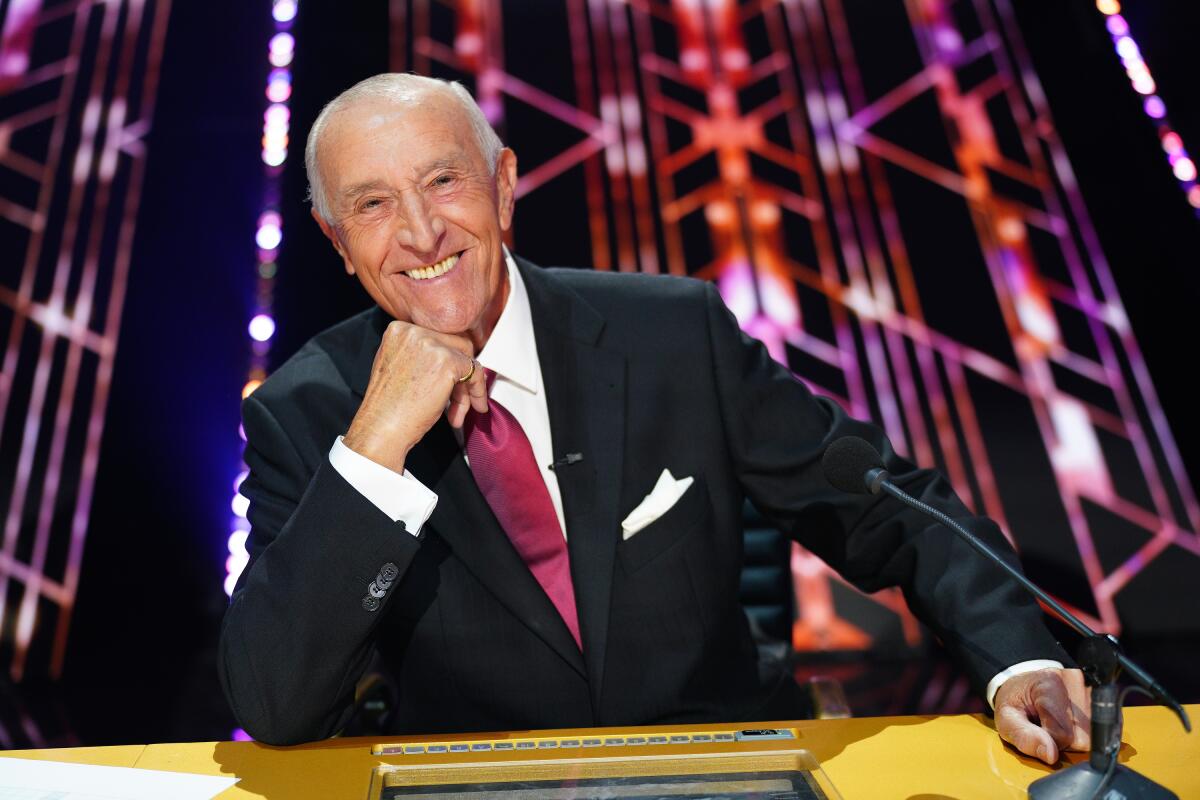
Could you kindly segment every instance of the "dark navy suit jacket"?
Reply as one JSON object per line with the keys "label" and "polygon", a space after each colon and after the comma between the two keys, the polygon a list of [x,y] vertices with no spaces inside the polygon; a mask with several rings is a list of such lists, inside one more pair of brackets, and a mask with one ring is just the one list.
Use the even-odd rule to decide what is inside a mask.
{"label": "dark navy suit jacket", "polygon": [[[995,524],[969,515],[942,477],[901,461],[877,427],[850,419],[834,402],[813,395],[739,328],[711,285],[690,279],[537,267],[517,259],[528,290],[556,454],[582,452],[583,460],[558,471],[583,645],[582,652],[489,510],[444,419],[412,451],[405,465],[440,497],[433,515],[416,538],[361,496],[328,464],[328,450],[358,409],[387,318],[378,308],[358,315],[312,339],[244,402],[251,559],[231,599],[220,637],[220,672],[227,696],[242,726],[261,742],[287,744],[323,738],[339,731],[351,712],[355,684],[377,648],[400,687],[397,729],[415,733],[779,718],[780,686],[763,685],[747,621],[736,599],[742,556],[741,511],[746,495],[774,523],[865,591],[900,585],[911,607],[961,661],[979,690],[1001,669],[1030,658],[1067,658],[1041,622],[1038,609],[1011,580],[949,534],[889,499],[842,493],[828,485],[819,466],[825,446],[840,436],[859,435],[878,447],[900,486],[966,523],[995,547],[1012,554]],[[649,493],[664,468],[696,480],[672,509],[627,541],[619,522]]]}

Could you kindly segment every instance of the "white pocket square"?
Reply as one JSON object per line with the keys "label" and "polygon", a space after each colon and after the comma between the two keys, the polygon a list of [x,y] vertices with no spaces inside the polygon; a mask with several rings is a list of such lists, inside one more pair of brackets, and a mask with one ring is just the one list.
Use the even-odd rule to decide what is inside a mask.
{"label": "white pocket square", "polygon": [[660,517],[673,506],[693,483],[693,476],[675,479],[668,469],[664,469],[652,491],[621,523],[623,540],[627,540]]}

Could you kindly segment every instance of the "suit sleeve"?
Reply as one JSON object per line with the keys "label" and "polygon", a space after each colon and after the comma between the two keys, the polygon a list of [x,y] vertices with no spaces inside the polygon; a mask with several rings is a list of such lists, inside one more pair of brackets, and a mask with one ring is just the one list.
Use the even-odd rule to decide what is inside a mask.
{"label": "suit sleeve", "polygon": [[249,562],[238,582],[223,620],[217,662],[223,687],[240,725],[255,739],[270,744],[287,745],[329,737],[342,728],[352,714],[355,685],[371,658],[374,634],[391,593],[375,596],[402,578],[421,543],[359,493],[325,460],[314,471],[303,460],[269,409],[251,395],[242,406],[247,443],[245,459],[250,471],[240,490],[249,500]]}
{"label": "suit sleeve", "polygon": [[911,494],[955,518],[1016,566],[1017,556],[993,521],[972,515],[938,472],[918,469],[898,456],[880,428],[851,418],[834,402],[814,395],[768,354],[762,344],[744,335],[712,286],[707,296],[710,339],[725,435],[737,474],[749,498],[779,528],[825,561],[865,593],[899,585],[910,608],[962,663],[976,691],[982,696],[991,677],[1016,663],[1036,659],[1070,660],[1043,623],[1039,607],[1010,576],[983,558],[951,532],[887,496],[855,495],[835,490],[825,479],[820,462],[827,445],[844,436],[859,436],[872,444],[882,455],[895,483]]}

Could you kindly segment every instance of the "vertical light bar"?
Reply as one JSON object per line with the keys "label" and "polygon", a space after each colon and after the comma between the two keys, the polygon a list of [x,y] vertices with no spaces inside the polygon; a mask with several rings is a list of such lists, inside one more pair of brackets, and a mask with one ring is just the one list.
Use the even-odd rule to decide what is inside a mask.
{"label": "vertical light bar", "polygon": [[[272,0],[271,11],[275,26],[267,47],[268,70],[265,92],[267,103],[264,111],[261,158],[264,165],[264,200],[256,227],[256,290],[253,312],[247,326],[251,352],[250,366],[242,392],[242,398],[249,396],[265,379],[272,340],[276,330],[273,308],[274,281],[277,270],[277,254],[283,240],[283,225],[279,207],[280,187],[284,164],[288,154],[290,123],[290,102],[295,39],[290,31],[298,10],[298,0]],[[230,509],[232,514],[227,542],[228,551],[224,589],[229,596],[248,561],[246,545],[249,527],[246,517],[249,501],[237,491],[248,473],[242,462],[234,482]],[[244,441],[244,432],[239,427],[239,433]]]}
{"label": "vertical light bar", "polygon": [[1130,80],[1132,88],[1143,97],[1143,110],[1155,123],[1162,148],[1167,157],[1173,173],[1198,217],[1200,217],[1200,185],[1197,181],[1197,165],[1185,148],[1181,137],[1168,121],[1166,104],[1157,93],[1157,86],[1124,17],[1120,14],[1121,8],[1119,0],[1096,0],[1096,7],[1106,18],[1105,23],[1116,51]]}

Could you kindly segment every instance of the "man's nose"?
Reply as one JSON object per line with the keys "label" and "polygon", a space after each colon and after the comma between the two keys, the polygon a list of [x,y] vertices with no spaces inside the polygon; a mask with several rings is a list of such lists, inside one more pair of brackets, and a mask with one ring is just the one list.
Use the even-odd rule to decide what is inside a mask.
{"label": "man's nose", "polygon": [[409,193],[402,198],[400,220],[396,233],[397,240],[404,247],[418,254],[431,255],[436,254],[444,231],[444,224],[440,217],[431,209],[425,198],[418,193]]}

